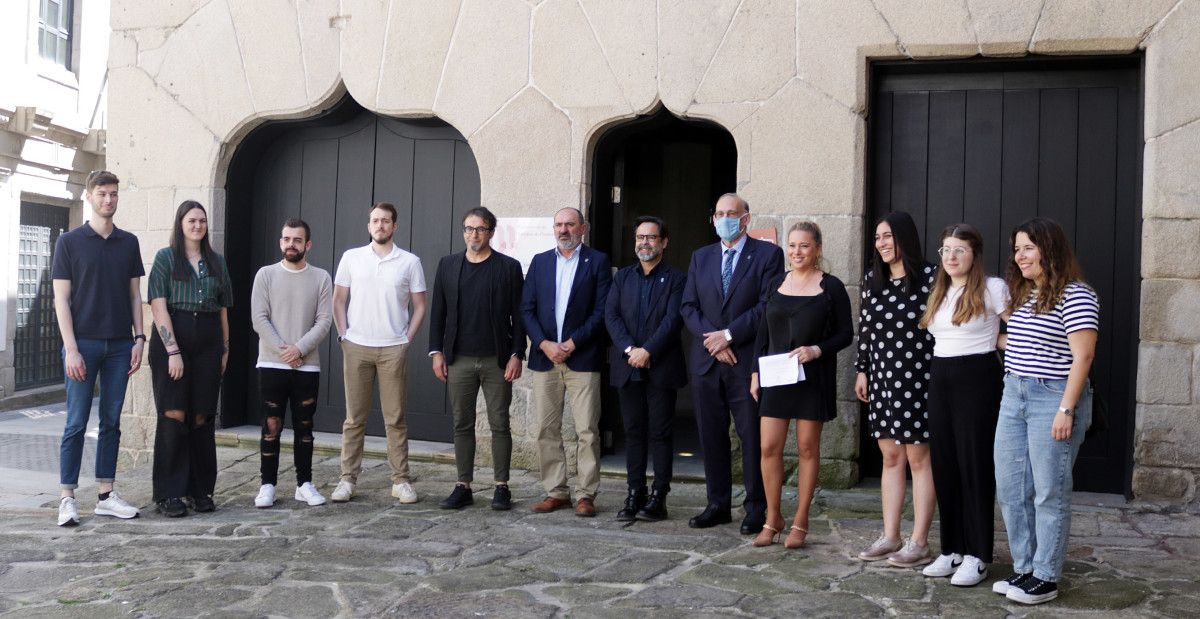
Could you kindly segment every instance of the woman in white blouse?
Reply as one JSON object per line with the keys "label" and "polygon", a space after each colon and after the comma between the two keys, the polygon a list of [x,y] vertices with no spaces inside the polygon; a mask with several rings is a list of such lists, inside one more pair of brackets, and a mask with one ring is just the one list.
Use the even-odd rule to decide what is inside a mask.
{"label": "woman in white blouse", "polygon": [[993,466],[993,444],[1003,385],[1003,371],[996,353],[1002,315],[1007,308],[1007,287],[1003,279],[985,276],[982,236],[969,224],[958,223],[945,227],[939,251],[941,262],[921,325],[935,337],[928,397],[932,471],[941,521],[941,555],[922,571],[927,577],[951,577],[951,585],[972,587],[984,579],[993,557],[995,476]]}

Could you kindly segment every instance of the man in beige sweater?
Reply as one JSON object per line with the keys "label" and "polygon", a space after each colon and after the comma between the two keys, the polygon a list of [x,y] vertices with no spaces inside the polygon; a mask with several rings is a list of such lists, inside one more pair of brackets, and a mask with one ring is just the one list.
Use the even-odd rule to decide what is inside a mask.
{"label": "man in beige sweater", "polygon": [[251,307],[253,326],[259,337],[258,369],[261,392],[263,425],[260,443],[262,484],[255,500],[256,507],[265,508],[274,505],[279,464],[279,438],[285,412],[290,404],[294,437],[294,455],[297,483],[294,498],[313,506],[325,504],[326,500],[312,484],[313,418],[317,405],[320,371],[319,345],[327,338],[332,319],[332,281],[329,272],[307,263],[305,256],[312,246],[309,225],[300,219],[289,219],[283,226],[280,243],[283,261],[259,269],[253,284]]}

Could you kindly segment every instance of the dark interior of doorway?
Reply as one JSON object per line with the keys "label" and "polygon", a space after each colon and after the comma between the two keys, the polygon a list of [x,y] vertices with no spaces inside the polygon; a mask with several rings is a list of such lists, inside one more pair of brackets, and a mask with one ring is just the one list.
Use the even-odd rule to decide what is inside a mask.
{"label": "dark interior of doorway", "polygon": [[[594,151],[590,204],[591,245],[610,254],[613,266],[619,268],[635,263],[633,221],[641,215],[656,215],[666,222],[671,234],[665,260],[685,273],[694,250],[717,239],[709,220],[717,197],[736,188],[736,145],[727,130],[709,122],[678,118],[661,106],[657,111],[610,128],[600,136]],[[675,420],[673,424],[677,472],[699,468],[701,454],[695,426],[690,386],[679,391]],[[605,454],[623,454],[623,431],[615,390],[608,387],[607,370],[603,378],[601,430]],[[689,333],[683,328],[684,346],[689,342]]]}

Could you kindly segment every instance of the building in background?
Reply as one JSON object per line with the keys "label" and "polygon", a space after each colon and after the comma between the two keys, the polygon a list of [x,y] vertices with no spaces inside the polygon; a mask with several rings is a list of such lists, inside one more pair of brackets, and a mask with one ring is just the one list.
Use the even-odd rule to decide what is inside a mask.
{"label": "building in background", "polygon": [[[0,292],[0,399],[41,390],[62,390],[61,343],[54,315],[50,270],[52,249],[59,234],[80,224],[87,216],[82,206],[83,181],[89,172],[105,166],[107,59],[110,34],[108,0],[6,0],[0,20]],[[144,215],[122,212],[116,221],[123,227],[144,228]]]}
{"label": "building in background", "polygon": [[[247,298],[253,272],[271,260],[281,219],[299,214],[313,224],[316,264],[329,270],[344,248],[365,243],[361,212],[375,199],[396,203],[402,213],[396,241],[433,268],[439,256],[461,247],[457,216],[481,202],[516,229],[563,206],[581,207],[591,223],[590,243],[622,264],[631,258],[629,222],[647,212],[667,218],[674,233],[668,259],[680,265],[692,249],[713,239],[707,217],[717,194],[735,189],[750,200],[756,235],[776,238],[796,220],[813,219],[823,227],[832,272],[854,287],[863,270],[874,218],[891,210],[910,210],[923,228],[927,249],[943,223],[964,218],[985,230],[995,271],[1013,224],[1036,213],[1065,223],[1103,300],[1102,331],[1094,383],[1107,404],[1109,428],[1084,444],[1076,487],[1193,503],[1200,470],[1200,265],[1194,245],[1200,229],[1200,0],[978,0],[912,3],[893,0],[248,0],[111,0],[109,167],[123,179],[120,224],[139,234],[147,262],[166,241],[174,208],[185,198],[208,205],[213,240],[229,259],[239,297],[232,316],[234,349],[223,393],[222,424],[257,423]],[[9,112],[4,139],[71,155],[70,164],[89,159],[88,129],[93,121],[84,73],[64,68],[58,81],[20,68],[25,91],[66,93],[82,124],[65,127],[60,118]],[[851,390],[850,355],[843,355],[840,413],[822,439],[822,485],[845,485],[878,472]],[[76,204],[80,165],[64,165],[63,156],[30,164],[6,154],[4,238],[18,239],[16,205],[35,178],[62,184],[35,194]],[[413,349],[409,420],[411,436],[442,441],[451,434],[449,408],[423,354],[425,329]],[[147,372],[136,374],[126,404],[122,454],[126,464],[144,459],[153,443],[154,414]],[[532,464],[533,441],[527,383],[518,383],[513,406],[514,465]],[[3,44],[25,46],[4,56],[37,61],[40,2],[27,2],[29,12]],[[316,422],[335,430],[343,397],[335,346]],[[605,400],[606,448],[621,450],[616,410]],[[690,402],[682,395],[675,436],[688,435]],[[82,58],[74,44],[53,58]],[[478,457],[488,458],[485,427]],[[6,323],[15,331],[15,300]]]}

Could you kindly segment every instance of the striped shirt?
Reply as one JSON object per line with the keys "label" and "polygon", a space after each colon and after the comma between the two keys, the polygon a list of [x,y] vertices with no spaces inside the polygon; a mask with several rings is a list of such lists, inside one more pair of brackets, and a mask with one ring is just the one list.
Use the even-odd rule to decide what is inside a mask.
{"label": "striped shirt", "polygon": [[194,269],[188,268],[192,276],[185,280],[174,279],[173,274],[174,262],[172,250],[168,247],[159,250],[156,254],[149,278],[148,287],[148,296],[150,300],[165,298],[169,308],[195,312],[214,312],[233,305],[232,286],[226,263],[223,257],[216,255],[217,264],[215,268],[202,259],[199,263],[199,273]]}
{"label": "striped shirt", "polygon": [[1099,330],[1099,303],[1095,292],[1081,281],[1068,284],[1058,302],[1049,313],[1037,314],[1033,312],[1037,290],[1032,291],[1030,297],[1011,317],[1008,323],[1008,336],[1005,354],[1005,370],[1020,376],[1060,380],[1068,377],[1073,358],[1068,341],[1068,334],[1083,330]]}

